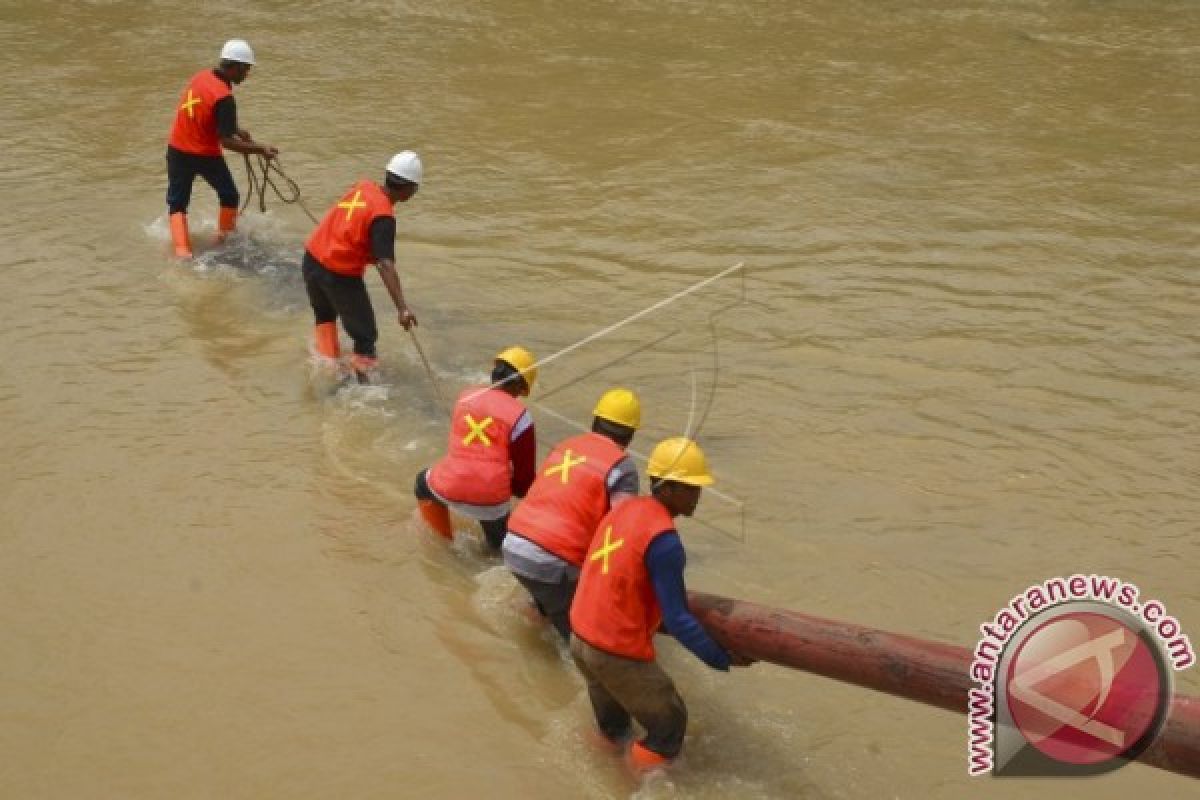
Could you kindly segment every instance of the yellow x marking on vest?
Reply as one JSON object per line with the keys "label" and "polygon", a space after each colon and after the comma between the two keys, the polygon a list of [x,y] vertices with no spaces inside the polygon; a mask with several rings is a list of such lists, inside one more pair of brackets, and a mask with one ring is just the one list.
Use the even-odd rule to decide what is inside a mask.
{"label": "yellow x marking on vest", "polygon": [[611,525],[606,528],[604,535],[604,544],[591,555],[589,560],[592,561],[603,559],[602,570],[602,574],[608,574],[609,568],[609,556],[624,544],[624,539],[619,539],[614,542],[611,541],[612,527]]}
{"label": "yellow x marking on vest", "polygon": [[338,202],[337,207],[346,209],[346,221],[350,220],[354,212],[358,208],[365,208],[367,204],[361,200],[361,190],[356,190],[353,198],[348,201]]}
{"label": "yellow x marking on vest", "polygon": [[562,484],[567,484],[569,480],[569,473],[572,467],[585,463],[587,459],[586,456],[581,456],[574,460],[571,457],[571,450],[567,449],[564,454],[562,462],[558,465],[550,468],[545,471],[544,475],[549,476],[557,472],[560,476]]}
{"label": "yellow x marking on vest", "polygon": [[194,96],[192,91],[189,87],[187,95],[187,99],[180,107],[181,110],[185,110],[188,114],[189,118],[194,118],[193,106],[202,102],[202,97]]}
{"label": "yellow x marking on vest", "polygon": [[490,415],[480,422],[476,422],[471,414],[465,414],[465,420],[471,431],[463,438],[462,443],[469,446],[477,437],[484,446],[491,447],[491,441],[486,432],[486,428],[494,421]]}

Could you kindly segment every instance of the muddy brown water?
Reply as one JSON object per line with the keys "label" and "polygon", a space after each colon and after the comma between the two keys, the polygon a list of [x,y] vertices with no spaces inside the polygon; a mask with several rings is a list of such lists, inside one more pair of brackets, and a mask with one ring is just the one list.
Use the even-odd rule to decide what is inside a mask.
{"label": "muddy brown water", "polygon": [[[163,145],[177,91],[233,35],[250,39],[260,63],[237,94],[242,125],[283,150],[283,162],[316,212],[403,147],[423,154],[427,183],[399,216],[398,262],[430,357],[447,392],[481,376],[496,349],[517,341],[545,356],[739,261],[748,269],[545,367],[533,408],[543,442],[566,436],[608,385],[635,387],[646,406],[640,450],[696,421],[725,498],[705,496],[696,521],[682,524],[694,588],[966,645],[1012,595],[1045,577],[1091,571],[1129,579],[1200,633],[1197,557],[1200,356],[1196,294],[1200,7],[1188,2],[669,2],[341,3],[7,2],[0,5],[0,205],[3,360],[0,364],[0,795],[13,798],[428,797],[942,798],[1188,795],[1191,782],[1137,765],[1083,785],[967,779],[962,718],[776,667],[713,674],[668,642],[659,648],[692,709],[685,759],[670,775],[639,787],[585,739],[590,717],[581,683],[552,641],[522,618],[513,581],[466,540],[449,551],[413,525],[412,476],[441,452],[446,427],[422,368],[374,276],[385,386],[336,392],[308,363],[310,320],[295,266],[310,225],[300,209],[275,203],[222,250],[209,249],[216,199],[199,183],[192,202],[199,263],[182,267],[165,257]],[[1197,678],[1182,673],[1179,688],[1200,694]]]}

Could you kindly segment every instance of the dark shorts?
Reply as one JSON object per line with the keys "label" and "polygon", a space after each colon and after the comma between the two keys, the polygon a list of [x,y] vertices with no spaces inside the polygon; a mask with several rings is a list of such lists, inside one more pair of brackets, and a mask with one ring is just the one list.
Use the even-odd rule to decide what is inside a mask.
{"label": "dark shorts", "polygon": [[343,327],[354,343],[354,352],[359,355],[374,357],[378,334],[375,315],[363,278],[341,275],[327,270],[306,250],[302,263],[302,271],[308,296],[317,324],[336,321],[340,318]]}
{"label": "dark shorts", "polygon": [[189,206],[194,179],[199,175],[217,192],[219,204],[223,207],[238,208],[240,199],[239,192],[226,162],[223,156],[202,156],[183,152],[168,146],[166,156],[168,184],[166,197],[169,213],[186,212]]}

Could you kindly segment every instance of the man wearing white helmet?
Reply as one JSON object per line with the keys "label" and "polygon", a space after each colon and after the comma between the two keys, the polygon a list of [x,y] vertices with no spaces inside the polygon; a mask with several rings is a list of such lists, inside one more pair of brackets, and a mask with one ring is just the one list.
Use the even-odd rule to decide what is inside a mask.
{"label": "man wearing white helmet", "polygon": [[270,159],[279,153],[275,147],[255,142],[247,130],[239,128],[232,86],[243,82],[255,62],[253,51],[245,41],[233,38],[222,47],[218,67],[195,74],[181,92],[167,146],[168,189],[166,197],[175,256],[190,259],[192,252],[186,214],[195,177],[200,176],[216,191],[219,201],[218,242],[235,229],[239,202],[238,190],[222,154],[222,147],[241,153],[262,155]]}
{"label": "man wearing white helmet", "polygon": [[361,382],[366,382],[367,371],[377,363],[375,346],[378,336],[374,311],[363,278],[367,265],[374,262],[397,310],[399,324],[406,330],[417,324],[416,318],[407,306],[394,262],[395,204],[408,201],[417,191],[423,175],[422,161],[415,152],[406,150],[395,155],[388,164],[382,184],[364,180],[357,181],[328,212],[307,241],[302,268],[308,296],[314,312],[316,348],[320,355],[334,360],[340,356],[337,322],[338,318],[355,345],[350,364]]}

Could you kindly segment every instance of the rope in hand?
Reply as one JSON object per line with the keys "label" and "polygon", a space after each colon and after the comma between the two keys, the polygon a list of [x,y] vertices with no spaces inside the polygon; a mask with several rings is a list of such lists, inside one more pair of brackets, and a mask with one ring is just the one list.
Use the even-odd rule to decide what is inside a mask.
{"label": "rope in hand", "polygon": [[[266,212],[266,191],[269,186],[279,200],[286,204],[297,204],[314,224],[320,224],[318,220],[302,201],[300,189],[297,183],[284,173],[277,157],[269,159],[261,155],[255,155],[253,162],[250,154],[243,154],[246,169],[248,189],[246,198],[240,212],[245,211],[254,197],[258,197],[258,205],[260,212]],[[276,180],[283,182],[286,188],[281,189]]]}
{"label": "rope in hand", "polygon": [[444,396],[427,357],[418,339],[414,329],[410,328],[408,331],[422,363],[429,381],[434,390],[440,405],[448,416],[452,413],[451,407]]}
{"label": "rope in hand", "polygon": [[[261,155],[255,155],[253,162],[250,154],[243,154],[246,169],[248,189],[246,199],[239,211],[244,212],[253,198],[257,197],[260,212],[266,212],[266,191],[269,186],[278,199],[286,204],[296,204],[305,212],[313,224],[320,224],[318,220],[302,201],[300,187],[282,169],[279,158],[269,159]],[[449,406],[437,381],[429,361],[413,329],[408,329],[428,378],[434,389],[440,404],[449,414]],[[276,177],[286,185],[283,190],[276,182]]]}

